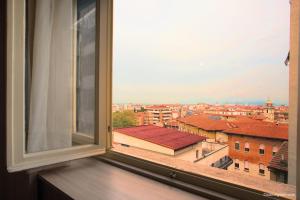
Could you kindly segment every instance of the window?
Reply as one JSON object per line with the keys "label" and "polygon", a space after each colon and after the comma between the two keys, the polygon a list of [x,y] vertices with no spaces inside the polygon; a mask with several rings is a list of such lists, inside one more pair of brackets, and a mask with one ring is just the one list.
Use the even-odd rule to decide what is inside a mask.
{"label": "window", "polygon": [[248,142],[247,143],[246,141],[245,146],[244,148],[245,152],[249,152],[250,150],[250,146]]}
{"label": "window", "polygon": [[259,153],[260,155],[264,155],[265,153],[265,148],[264,144],[260,144],[259,147]]}
{"label": "window", "polygon": [[[106,111],[111,104],[109,96],[110,92],[111,54],[111,21],[112,9],[111,0],[82,0],[72,1],[66,0],[62,1],[54,0],[36,1],[30,0],[22,1],[8,1],[8,36],[7,41],[8,53],[8,76],[7,80],[8,90],[8,130],[8,171],[15,171],[64,161],[104,153],[109,140],[108,135],[110,124],[110,112]],[[19,22],[24,22],[24,26]]]}
{"label": "window", "polygon": [[265,175],[265,166],[263,164],[259,164],[259,174],[261,175]]}
{"label": "window", "polygon": [[249,165],[248,161],[244,161],[244,171],[249,172]]}
{"label": "window", "polygon": [[[278,111],[288,110],[288,71],[284,71],[285,67],[282,61],[277,67],[270,63],[270,69],[263,69],[257,66],[258,72],[250,69],[239,76],[238,71],[246,68],[231,65],[233,60],[245,61],[242,66],[250,66],[253,60],[267,61],[270,57],[276,57],[283,53],[274,54],[273,50],[267,48],[280,41],[276,40],[257,39],[265,44],[263,49],[257,41],[249,41],[246,33],[240,41],[246,42],[243,47],[241,43],[232,45],[240,50],[233,58],[229,58],[223,62],[222,58],[216,59],[216,52],[223,56],[225,51],[220,46],[231,46],[231,41],[236,41],[235,37],[230,40],[220,38],[225,35],[235,35],[234,26],[220,24],[216,21],[223,20],[223,15],[215,21],[202,21],[207,18],[214,20],[219,14],[225,12],[214,13],[214,17],[209,16],[207,9],[201,10],[206,4],[201,5],[196,1],[188,1],[187,7],[178,1],[161,3],[150,1],[137,2],[129,0],[125,3],[119,0],[115,1],[114,46],[114,106],[119,107],[113,114],[113,119],[120,120],[119,116],[126,110],[137,114],[139,119],[142,113],[149,118],[146,123],[131,121],[124,117],[124,122],[129,122],[127,127],[120,127],[114,126],[114,151],[135,156],[147,160],[162,162],[167,165],[178,167],[177,160],[189,161],[193,163],[201,163],[205,158],[210,159],[222,144],[216,142],[217,137],[221,137],[229,146],[229,154],[232,154],[231,158],[237,158],[237,150],[241,149],[246,152],[239,156],[246,156],[238,159],[244,161],[249,155],[251,138],[247,139],[247,134],[254,134],[252,129],[263,131],[271,124],[275,126],[274,121],[282,120],[278,127],[286,127],[287,123],[280,115]],[[202,144],[198,159],[195,158],[195,150],[188,151],[183,155],[170,150],[171,158],[165,158],[166,149],[157,146],[150,148],[150,144],[139,138],[138,132],[147,137],[146,131],[150,136],[153,130],[139,127],[142,125],[153,125],[154,117],[150,115],[152,109],[158,111],[164,107],[173,113],[178,112],[178,118],[171,122],[167,121],[155,122],[156,127],[167,128],[172,124],[178,123],[181,131],[207,136],[206,140]],[[284,76],[285,80],[283,84],[286,89],[281,93],[287,101],[279,102],[279,95],[277,86],[271,89],[271,85],[264,82],[266,77],[270,77],[268,71],[278,70],[278,76]],[[283,26],[277,27],[282,33],[286,31],[281,41],[284,58],[289,49],[289,29],[287,21]],[[272,23],[266,15],[264,20],[268,21],[264,26],[260,22],[265,17],[261,16],[256,22],[251,19],[252,30],[258,33]],[[244,10],[235,3],[233,7],[238,8],[230,12],[231,22],[247,15]],[[235,69],[227,79],[218,75],[229,72],[219,67],[226,61],[231,61],[228,65]],[[208,164],[227,168],[225,153]],[[258,147],[259,143],[265,144],[259,138],[255,138],[257,144],[253,155],[258,159],[254,162],[257,167],[260,153],[264,155],[265,147],[260,151]],[[261,15],[271,10],[272,19],[277,19],[278,13],[273,16],[273,2],[259,8]],[[223,130],[211,130],[214,125],[221,127],[225,126],[235,132],[230,135],[230,130],[222,136]],[[126,149],[119,148],[119,143],[126,143],[120,139],[126,139],[132,145]],[[235,92],[234,85],[241,84],[244,80],[253,81],[245,83],[245,88],[241,87],[239,92]],[[252,83],[266,86],[267,90],[258,92],[257,87],[253,87]],[[257,97],[251,97],[251,91],[255,91],[261,102],[252,102]],[[136,112],[135,107],[145,107],[145,113]],[[243,130],[239,127],[248,120],[254,123],[247,125]],[[213,49],[214,36],[221,40]],[[129,140],[128,135],[138,137],[135,143]],[[220,5],[222,1],[214,1],[219,5],[210,7],[212,12]],[[272,91],[272,102],[264,98]],[[237,168],[237,163],[233,162],[227,169]],[[176,16],[184,10],[187,14],[182,14],[178,22]],[[149,7],[155,10],[154,14],[147,12]],[[228,83],[232,83],[231,87],[221,90]],[[201,117],[203,114],[210,115],[209,119]],[[289,3],[286,8],[279,6],[283,10],[288,11]],[[244,22],[237,22],[235,26],[240,26]],[[277,84],[277,80],[272,80],[273,86]],[[255,54],[259,48],[261,52],[260,55]],[[213,61],[219,61],[214,68]],[[250,54],[240,56],[245,51]],[[215,77],[208,81],[204,81],[210,77]],[[194,103],[185,103],[194,99]],[[155,142],[165,140],[158,138]],[[251,79],[247,75],[251,71]],[[212,89],[204,84],[212,85]],[[252,51],[248,46],[255,47]],[[243,31],[246,25],[238,31]],[[213,26],[215,30],[208,31]],[[135,16],[142,16],[137,20]],[[208,46],[204,48],[206,40]],[[224,91],[231,91],[229,95]],[[204,14],[199,17],[197,13]],[[168,8],[167,15],[164,11]],[[251,6],[255,5],[251,0]],[[235,14],[235,10],[241,11]],[[211,38],[206,36],[213,34]],[[240,98],[235,96],[241,94]],[[248,144],[243,142],[248,140]],[[205,60],[206,55],[209,59]],[[198,83],[200,74],[201,79]]]}
{"label": "window", "polygon": [[234,162],[235,168],[235,169],[239,169],[239,160],[237,159],[235,159],[235,164]]}
{"label": "window", "polygon": [[278,147],[277,146],[273,146],[272,150],[272,154],[273,158],[278,151]]}
{"label": "window", "polygon": [[[27,51],[25,51],[25,45],[22,39],[26,32],[20,22],[25,21],[25,4],[16,3],[13,0],[9,2],[9,18],[10,22],[8,24],[8,47],[13,50],[8,52],[8,90],[9,94],[8,101],[8,137],[9,143],[8,145],[9,151],[8,159],[9,157],[8,166],[10,171],[19,170],[42,165],[46,163],[53,163],[72,159],[82,157],[99,154],[104,152],[105,148],[109,148],[111,135],[109,134],[111,129],[112,129],[110,120],[111,108],[110,104],[111,100],[111,88],[110,81],[111,74],[110,67],[111,63],[110,59],[112,55],[110,51],[111,33],[111,16],[112,5],[110,0],[97,1],[104,5],[98,6],[96,2],[95,31],[95,47],[93,48],[89,40],[84,39],[85,35],[94,32],[82,30],[91,28],[90,24],[92,20],[85,23],[85,18],[90,18],[94,8],[85,5],[93,1],[77,1],[83,3],[82,7],[78,6],[74,6],[73,13],[77,14],[73,16],[77,21],[77,16],[85,15],[83,22],[75,23],[72,37],[72,41],[68,38],[62,42],[70,41],[72,44],[72,75],[71,94],[66,97],[72,99],[72,106],[69,110],[71,113],[72,119],[68,118],[72,123],[67,125],[72,127],[72,139],[67,147],[62,145],[57,147],[47,146],[43,149],[34,150],[29,153],[25,151],[27,143],[27,139],[32,140],[25,137],[23,133],[30,133],[30,121],[33,117],[30,117],[30,102],[33,97],[27,93],[31,88],[31,84],[26,84],[27,82],[24,77],[30,82],[34,77],[30,77],[31,73],[29,69],[31,65],[27,64],[28,68],[25,68],[25,63],[30,63],[32,61],[24,60],[22,56],[26,54],[27,59],[33,56]],[[169,9],[170,7],[165,5],[163,19],[159,18],[155,18],[155,14],[148,15],[144,13],[148,10],[154,11],[152,10],[158,11],[154,5],[154,9],[134,9],[141,14],[135,15],[134,13],[126,11],[134,20],[139,19],[137,16],[142,16],[146,18],[146,23],[141,23],[149,27],[133,26],[126,23],[117,23],[115,33],[122,33],[123,37],[121,43],[118,37],[115,41],[127,50],[125,51],[133,57],[121,55],[121,61],[119,61],[119,65],[124,66],[126,69],[124,73],[120,72],[118,81],[123,79],[126,75],[130,74],[132,82],[128,84],[118,83],[126,87],[120,90],[128,95],[126,100],[130,102],[130,96],[134,96],[134,94],[141,94],[148,89],[141,86],[141,80],[147,80],[151,83],[148,84],[155,87],[149,92],[152,93],[150,98],[145,95],[140,95],[145,102],[153,100],[159,102],[158,96],[154,95],[156,90],[165,95],[166,99],[177,100],[170,95],[171,88],[163,87],[165,82],[169,85],[173,84],[166,79],[171,76],[176,80],[184,80],[183,77],[188,77],[188,80],[181,82],[183,83],[192,82],[199,79],[199,74],[203,74],[204,81],[206,77],[214,77],[215,80],[211,80],[211,84],[217,79],[222,86],[228,82],[233,85],[223,90],[228,92],[228,88],[232,89],[242,78],[236,74],[231,74],[237,77],[236,78],[230,77],[228,81],[221,82],[218,75],[223,73],[218,66],[217,70],[213,70],[210,61],[222,61],[214,65],[217,66],[224,61],[220,59],[211,59],[216,57],[216,54],[206,57],[207,61],[200,61],[195,58],[200,58],[199,54],[201,53],[201,57],[208,51],[215,49],[212,44],[213,41],[216,41],[215,45],[220,45],[224,47],[230,46],[237,47],[236,45],[230,45],[227,40],[223,40],[220,35],[234,35],[233,41],[236,41],[235,35],[232,34],[228,31],[228,27],[235,27],[240,24],[235,24],[232,26],[232,20],[238,18],[234,15],[230,15],[229,26],[223,24],[215,25],[221,18],[213,22],[209,21],[209,23],[205,22],[198,26],[192,25],[195,27],[201,27],[202,31],[206,30],[201,26],[207,24],[209,29],[210,28],[226,27],[223,33],[213,29],[207,35],[212,35],[217,37],[210,40],[206,40],[194,31],[190,31],[188,35],[183,35],[173,38],[171,34],[160,35],[159,39],[155,40],[150,30],[160,30],[167,27],[170,32],[182,33],[188,23],[196,20],[181,20],[183,28],[178,31],[178,26],[174,27],[171,27],[169,15],[165,15],[165,8]],[[212,99],[213,107],[217,109],[217,112],[208,108],[206,104],[195,105],[191,106],[188,104],[180,106],[180,110],[176,105],[167,106],[171,111],[180,113],[180,118],[184,117],[193,116],[199,114],[193,106],[203,110],[200,110],[212,114],[220,114],[222,117],[214,117],[210,119],[215,122],[221,120],[224,115],[223,108],[229,105],[218,105],[218,99]],[[201,149],[200,159],[207,157],[226,148],[224,144],[214,143],[214,131],[207,133],[209,134],[200,134],[206,136],[206,140],[199,139],[202,143],[189,148],[191,151],[192,156],[186,156],[193,159],[194,159],[196,148]],[[174,84],[176,88],[175,92],[182,94],[182,96],[187,97],[194,96],[194,94],[200,94],[203,96],[210,96],[204,94],[205,90],[191,92],[190,88],[185,86],[183,88],[179,81],[178,85]],[[187,39],[186,43],[191,44],[195,47],[200,47],[191,38],[189,34],[194,35],[198,38],[201,45],[204,42],[209,41],[208,43],[210,48],[204,50],[192,48],[188,48],[179,42],[183,39]],[[153,52],[159,52],[161,57],[165,56],[171,58],[171,59],[165,62],[161,60],[158,62],[149,60],[143,56],[152,54],[145,54],[145,48]],[[248,42],[243,45],[240,49],[248,51],[246,47],[252,46],[251,44],[259,44],[255,41],[246,41],[248,37],[244,36],[240,38],[238,47],[242,41]],[[173,150],[170,152],[163,148],[160,149],[165,153],[170,153],[174,156],[179,157],[182,152],[189,154],[181,149]],[[129,65],[124,64],[126,60],[133,60],[138,62],[131,64],[135,67],[135,71],[127,71]],[[127,110],[135,110],[131,107],[137,106],[129,103],[126,106],[120,105],[120,112]],[[211,94],[220,94],[218,86],[212,84],[212,89],[208,91]],[[136,125],[137,121],[126,118],[122,124],[128,125]],[[228,128],[238,128],[230,119],[226,123],[222,123]],[[164,123],[152,117],[149,116],[149,120],[153,120],[156,125],[160,126],[164,126]],[[168,53],[162,49],[163,44],[173,47],[171,53]],[[229,163],[230,159],[222,159],[219,160],[220,166],[222,166]],[[141,37],[141,29],[148,33],[143,41],[138,41]],[[147,23],[148,21],[154,20],[156,24],[160,26],[159,28],[155,28]],[[194,12],[187,12],[190,13],[201,13],[196,7],[188,5],[187,10],[195,8]],[[249,78],[249,73],[245,73],[244,80],[251,80],[251,83],[257,83],[251,78]],[[213,76],[206,76],[202,70],[213,71]],[[188,132],[195,132],[192,127],[183,127]],[[231,65],[235,63],[229,63],[226,65],[235,68],[231,71],[238,72],[234,69],[240,67]],[[151,149],[149,143],[145,143],[148,145],[141,145],[139,150],[148,147]],[[130,27],[131,32],[126,34],[123,27]],[[220,49],[219,55],[223,55],[224,52],[230,52],[225,49]],[[229,54],[236,56],[233,58],[225,59],[231,61],[238,57],[234,52]],[[239,150],[240,148],[240,144],[238,141],[233,148]],[[189,54],[188,49],[196,49],[195,54]],[[187,67],[181,67],[184,66],[193,66],[196,66],[195,71],[191,70]],[[257,48],[254,48],[256,50],[250,49],[249,54],[253,59],[252,52],[256,52]],[[152,66],[146,70],[141,66],[148,64]],[[174,73],[176,70],[181,71],[180,76],[175,76]],[[241,16],[251,16],[250,22],[252,22],[252,13],[244,14]],[[136,52],[126,49],[129,47],[137,49],[139,50]],[[26,88],[27,92],[24,93],[29,96],[25,97],[21,88]],[[90,52],[95,52],[95,66],[92,62],[93,58],[93,53]],[[159,74],[166,74],[162,79],[158,79]],[[267,10],[271,10],[268,4],[265,8],[263,14]],[[272,51],[267,51],[263,48],[261,48],[262,52],[272,53]],[[171,60],[175,60],[179,59],[177,63],[171,64]],[[274,77],[267,74],[263,74],[262,77]],[[145,155],[141,153],[139,157],[147,159]],[[234,103],[236,103],[237,99],[243,99],[243,97],[237,98],[234,97]],[[127,144],[127,145],[126,149],[131,150],[132,146]],[[121,54],[121,51],[116,50],[116,56]],[[129,38],[134,38],[135,43],[130,42]],[[238,92],[238,94],[244,94],[244,89],[240,88],[243,90]],[[25,44],[32,42],[28,37]],[[62,95],[58,97],[61,98],[67,94],[64,91]],[[185,73],[192,71],[191,77]],[[259,28],[252,28],[251,30],[259,31]],[[62,48],[62,53],[71,53],[68,51],[64,51]],[[275,68],[266,70],[268,73]],[[238,60],[248,60],[244,57]],[[229,100],[225,98],[222,102],[226,102]],[[247,66],[251,66],[253,65],[246,62]],[[123,137],[114,137],[121,140]],[[197,162],[192,160],[191,165]],[[174,38],[175,42],[168,40]],[[120,117],[119,112],[115,117]],[[186,4],[182,5],[180,1],[180,8]],[[150,46],[144,43],[146,40]],[[139,48],[139,44],[142,44],[142,48]],[[147,106],[146,110],[150,107],[146,102]],[[135,111],[129,113],[135,115]],[[180,93],[176,90],[181,88]],[[164,68],[164,66],[168,66],[171,68]],[[143,76],[142,71],[147,74]],[[33,30],[27,27],[28,31]],[[261,73],[254,73],[255,76]],[[253,85],[248,83],[247,82],[247,86]],[[244,31],[242,26],[240,31]],[[66,63],[71,61],[66,59]],[[208,62],[209,67],[205,67]],[[95,70],[94,77],[92,72]],[[215,10],[213,6],[211,11]],[[58,18],[59,14],[54,16]],[[203,18],[207,19],[205,14]],[[62,24],[66,18],[61,21]],[[202,83],[198,85],[207,85]],[[165,120],[169,122],[166,116]],[[245,36],[249,35],[248,31]],[[158,47],[154,46],[159,43]],[[264,54],[260,52],[261,55],[265,56]],[[122,141],[121,144],[126,146]],[[83,8],[87,6],[87,10]],[[269,24],[270,20],[266,20]],[[55,22],[55,26],[59,26]],[[280,31],[283,27],[279,27]],[[229,32],[230,34],[222,34]],[[258,60],[262,60],[262,58],[258,58]],[[137,77],[137,81],[133,79]],[[190,101],[188,98],[184,100]],[[93,105],[93,101],[95,101],[95,105]],[[240,105],[236,107],[244,107]],[[24,109],[26,113],[22,113]],[[183,52],[178,51],[183,49]],[[185,63],[186,59],[189,62]],[[90,67],[85,68],[85,65]],[[22,128],[25,127],[25,132]],[[152,153],[147,152],[147,155]],[[178,10],[176,14],[178,17]],[[182,17],[186,15],[179,15]],[[277,56],[282,54],[278,53]],[[64,88],[65,84],[61,87]],[[296,41],[295,44],[299,44]],[[295,59],[297,56],[293,56]],[[24,66],[23,68],[18,66]],[[259,66],[257,69],[261,69]],[[30,74],[27,76],[24,74]],[[200,98],[197,99],[197,103]],[[67,118],[63,118],[65,121]],[[228,139],[225,136],[224,139]],[[173,166],[177,166],[175,163]],[[298,81],[298,76],[296,80]],[[147,118],[148,116],[143,116]]]}
{"label": "window", "polygon": [[235,149],[238,150],[240,149],[240,144],[237,140],[235,143]]}

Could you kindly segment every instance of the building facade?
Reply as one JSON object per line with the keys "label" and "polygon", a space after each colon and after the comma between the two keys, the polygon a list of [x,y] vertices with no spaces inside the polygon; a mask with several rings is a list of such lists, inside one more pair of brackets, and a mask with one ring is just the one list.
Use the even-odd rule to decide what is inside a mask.
{"label": "building facade", "polygon": [[270,171],[270,179],[277,182],[287,183],[288,181],[288,143],[287,141],[282,143],[279,150],[272,159],[268,167]]}
{"label": "building facade", "polygon": [[229,157],[233,160],[233,164],[227,169],[256,176],[262,177],[269,180],[271,179],[271,174],[268,168],[270,162],[274,157],[279,150],[282,143],[288,139],[288,131],[287,127],[278,127],[270,124],[270,127],[264,126],[259,127],[255,126],[246,129],[246,128],[233,129],[225,131],[228,135]]}
{"label": "building facade", "polygon": [[162,126],[160,127],[164,126],[164,124],[172,119],[172,112],[170,108],[166,106],[160,105],[162,106],[149,106],[145,108],[145,123],[143,124]]}

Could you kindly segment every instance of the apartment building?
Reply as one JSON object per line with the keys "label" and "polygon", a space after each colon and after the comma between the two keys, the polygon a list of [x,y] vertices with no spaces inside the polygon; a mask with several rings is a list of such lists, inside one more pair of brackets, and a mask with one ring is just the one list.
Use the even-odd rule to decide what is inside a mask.
{"label": "apartment building", "polygon": [[194,115],[181,118],[178,119],[178,126],[180,131],[184,131],[189,133],[207,137],[207,141],[215,142],[219,142],[223,143],[228,141],[228,136],[221,131],[231,128],[231,123],[230,123],[226,120],[222,119],[220,116],[212,115],[200,114],[202,115]]}
{"label": "apartment building", "polygon": [[250,174],[256,176],[262,177],[269,180],[271,176],[270,172],[268,169],[269,164],[278,151],[282,143],[288,140],[288,126],[284,125],[277,125],[273,123],[264,123],[258,124],[258,123],[247,126],[243,125],[236,128],[229,129],[224,131],[228,136],[229,153],[229,157],[233,159],[233,164],[227,169],[238,172]]}
{"label": "apartment building", "polygon": [[157,105],[159,106],[151,106],[145,107],[145,124],[149,124],[161,126],[164,126],[164,124],[172,119],[172,112],[170,108],[166,106],[162,105]]}

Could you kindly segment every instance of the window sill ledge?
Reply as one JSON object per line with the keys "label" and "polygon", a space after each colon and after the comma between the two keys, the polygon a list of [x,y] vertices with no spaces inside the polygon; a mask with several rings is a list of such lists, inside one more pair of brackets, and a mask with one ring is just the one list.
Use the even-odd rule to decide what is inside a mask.
{"label": "window sill ledge", "polygon": [[[62,167],[46,171],[39,174],[40,189],[42,188],[41,200],[44,197],[48,199],[54,198],[58,196],[63,196],[63,199],[93,200],[100,199],[110,200],[117,199],[131,199],[135,200],[142,199],[184,199],[188,200],[205,199],[218,195],[219,199],[232,199],[227,196],[215,193],[206,189],[203,189],[192,186],[186,186],[188,191],[184,191],[174,187],[173,188],[163,183],[165,178],[157,176],[144,171],[134,172],[133,168],[111,162],[108,164],[93,158],[88,158],[69,162],[68,166]],[[199,196],[195,194],[195,191],[201,192],[204,195]],[[49,191],[56,191],[53,197]],[[154,178],[145,177],[146,174]],[[140,177],[141,173],[146,173],[141,176]],[[160,181],[155,181],[156,179]]]}

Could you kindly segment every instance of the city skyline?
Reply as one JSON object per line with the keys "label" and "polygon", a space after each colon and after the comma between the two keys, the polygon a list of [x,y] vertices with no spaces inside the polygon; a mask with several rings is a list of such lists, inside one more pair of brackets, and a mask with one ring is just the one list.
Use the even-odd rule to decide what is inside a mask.
{"label": "city skyline", "polygon": [[[289,50],[289,1],[275,0],[265,0],[245,1],[229,0],[225,2],[219,0],[205,1],[191,0],[186,4],[176,0],[172,1],[163,1],[159,0],[147,1],[129,0],[125,2],[117,0],[115,5],[114,40],[114,84],[113,99],[114,103],[170,104],[175,103],[218,103],[261,104],[269,98],[276,104],[288,104],[288,68],[283,64]],[[215,16],[208,20],[208,16]]]}
{"label": "city skyline", "polygon": [[113,105],[130,105],[128,104],[137,105],[177,105],[175,104],[184,105],[192,105],[201,104],[218,105],[216,104],[223,105],[236,105],[247,106],[247,105],[251,106],[254,105],[252,106],[258,105],[256,106],[261,106],[265,105],[267,100],[271,100],[274,106],[288,106],[288,103],[282,103],[278,101],[274,101],[271,99],[264,99],[262,100],[250,100],[242,102],[243,101],[233,101],[235,100],[229,101],[225,101],[207,102],[203,101],[187,102],[178,102],[172,103],[168,102],[162,103],[152,103],[142,102],[144,103],[138,102],[113,102]]}

